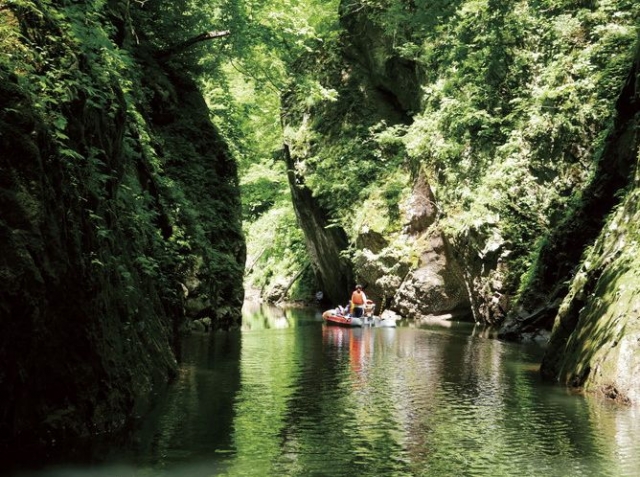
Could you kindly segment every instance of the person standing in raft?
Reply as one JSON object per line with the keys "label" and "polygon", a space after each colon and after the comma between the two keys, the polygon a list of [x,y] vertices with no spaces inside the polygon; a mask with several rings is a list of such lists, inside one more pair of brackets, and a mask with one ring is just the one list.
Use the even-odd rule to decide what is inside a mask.
{"label": "person standing in raft", "polygon": [[360,284],[357,284],[355,289],[352,294],[351,299],[351,315],[357,318],[363,317],[364,312],[364,307],[367,300],[365,293],[364,293]]}

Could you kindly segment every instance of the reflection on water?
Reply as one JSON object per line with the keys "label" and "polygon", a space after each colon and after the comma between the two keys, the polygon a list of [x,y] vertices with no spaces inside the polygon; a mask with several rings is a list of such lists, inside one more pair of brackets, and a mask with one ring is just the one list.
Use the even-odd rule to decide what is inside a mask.
{"label": "reflection on water", "polygon": [[296,321],[292,315],[279,307],[271,305],[265,305],[255,302],[245,302],[243,309],[243,316],[242,331],[284,328],[289,328],[296,325]]}
{"label": "reflection on water", "polygon": [[537,373],[541,350],[489,339],[484,332],[467,325],[452,324],[450,328],[343,328],[323,325],[319,312],[265,308],[246,309],[242,332],[192,336],[185,342],[185,358],[179,379],[125,449],[110,449],[109,457],[89,466],[67,465],[21,475],[46,476],[324,476],[356,475],[406,476],[640,476],[640,422],[637,409],[625,408],[567,393],[561,388],[540,383]]}

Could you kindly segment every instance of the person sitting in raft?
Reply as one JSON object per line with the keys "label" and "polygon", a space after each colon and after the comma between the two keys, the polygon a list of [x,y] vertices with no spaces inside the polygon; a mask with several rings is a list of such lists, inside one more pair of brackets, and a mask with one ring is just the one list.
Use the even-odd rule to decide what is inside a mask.
{"label": "person sitting in raft", "polygon": [[364,307],[364,313],[365,317],[371,318],[373,315],[375,309],[375,305],[372,300],[366,300]]}
{"label": "person sitting in raft", "polygon": [[351,299],[351,313],[354,317],[359,318],[363,316],[364,312],[364,306],[367,300],[365,293],[364,293],[360,284],[357,284],[355,289],[352,294]]}

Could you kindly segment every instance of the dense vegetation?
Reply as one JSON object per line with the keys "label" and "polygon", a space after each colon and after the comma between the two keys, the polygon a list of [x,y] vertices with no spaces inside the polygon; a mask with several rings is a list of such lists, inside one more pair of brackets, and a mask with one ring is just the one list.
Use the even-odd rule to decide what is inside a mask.
{"label": "dense vegetation", "polygon": [[[242,277],[245,254],[236,164],[223,139],[210,120],[208,108],[194,81],[198,57],[179,55],[182,38],[167,36],[181,11],[161,12],[162,5],[110,1],[81,2],[16,0],[0,3],[0,207],[0,277],[0,358],[4,364],[0,373],[2,389],[0,420],[2,455],[5,447],[27,443],[48,444],[63,437],[95,434],[120,428],[175,372],[180,330],[186,319],[209,318],[216,327],[238,326],[243,298]],[[158,29],[144,29],[151,20]]]}
{"label": "dense vegetation", "polygon": [[[290,187],[307,189],[314,202],[309,207],[327,214],[319,229],[303,225],[308,252],[325,240],[320,228],[345,230],[348,241],[341,254],[378,301],[414,319],[448,310],[428,303],[447,295],[466,294],[474,321],[499,325],[507,320],[503,336],[517,339],[549,330],[558,318],[544,373],[579,386],[602,378],[589,378],[590,370],[632,368],[630,353],[615,366],[604,361],[620,359],[618,354],[597,353],[593,350],[620,341],[629,327],[598,324],[598,316],[638,316],[635,305],[616,302],[629,285],[611,278],[631,273],[634,267],[612,258],[614,246],[605,227],[615,227],[619,243],[633,244],[638,239],[621,217],[632,216],[631,206],[637,157],[637,72],[633,59],[637,49],[640,8],[636,1],[549,1],[507,3],[490,1],[423,2],[342,1],[336,10],[324,9],[325,21],[315,23],[317,40],[298,56],[280,55],[278,74],[290,81],[276,82],[281,102],[279,111],[275,99],[260,111],[275,119],[278,111],[293,173]],[[282,182],[273,180],[279,154],[261,154],[245,184],[251,203],[247,231],[265,217],[270,230],[274,230],[274,191],[282,189]],[[310,259],[317,276],[323,273],[316,253],[304,255],[299,234],[267,245],[252,245],[252,270],[264,291],[276,278],[272,271],[283,250],[297,250],[284,268],[290,276]],[[417,190],[424,190],[434,209],[422,229],[414,229],[411,206]],[[296,23],[280,10],[281,2],[271,2],[267,8],[291,27]],[[587,331],[571,337],[581,321],[591,322],[594,342]],[[627,384],[623,392],[609,382],[607,394],[636,395]],[[446,255],[446,277],[432,265]],[[626,213],[606,219],[622,201]],[[449,300],[447,307],[464,306],[464,300]],[[265,116],[257,114],[250,124],[258,124]],[[276,134],[272,146],[269,152],[279,149]],[[427,285],[436,292],[418,294]],[[597,289],[596,299],[584,300]],[[634,382],[625,374],[622,383]]]}
{"label": "dense vegetation", "polygon": [[[411,292],[426,286],[441,290],[439,296],[465,291],[476,322],[499,324],[509,316],[509,337],[549,330],[560,310],[544,369],[547,377],[604,391],[608,396],[637,400],[637,354],[629,350],[635,335],[636,304],[617,301],[626,295],[634,268],[625,257],[638,237],[622,218],[633,216],[634,173],[638,157],[638,111],[637,64],[639,5],[629,1],[597,2],[395,2],[341,2],[340,18],[345,31],[328,54],[310,55],[304,69],[321,72],[320,82],[335,91],[339,100],[310,104],[302,94],[287,103],[292,149],[300,173],[318,201],[349,234],[355,271],[379,297],[395,296],[389,305],[412,319],[441,312],[434,294]],[[421,233],[412,234],[408,222],[411,200],[420,182],[431,187],[437,215]],[[437,278],[437,262],[443,256],[464,286],[452,287]],[[624,212],[607,219],[622,200]],[[371,241],[372,233],[384,238],[381,245]]]}
{"label": "dense vegetation", "polygon": [[315,293],[315,279],[311,269],[303,234],[295,218],[287,177],[287,169],[284,157],[285,128],[282,98],[294,87],[311,102],[333,97],[333,92],[325,88],[314,75],[315,71],[301,71],[295,67],[316,51],[324,50],[326,44],[336,38],[339,27],[336,14],[338,2],[275,0],[277,1],[228,3],[221,9],[227,13],[225,25],[232,32],[225,47],[226,55],[215,57],[221,60],[216,68],[207,68],[201,77],[215,123],[221,128],[238,161],[241,181],[244,226],[248,249],[247,276],[246,284],[249,290],[254,288],[269,300],[277,301],[285,298],[306,300]]}
{"label": "dense vegetation", "polygon": [[321,288],[333,302],[344,299],[356,278],[379,303],[414,319],[464,308],[478,322],[500,324],[507,317],[534,330],[558,325],[545,366],[548,376],[582,385],[609,357],[589,351],[589,329],[601,342],[623,340],[616,319],[638,314],[632,298],[619,310],[635,266],[630,251],[638,236],[625,222],[636,215],[634,174],[637,160],[637,55],[640,6],[635,0],[499,2],[494,0],[421,1],[417,0],[226,0],[140,1],[6,0],[0,4],[0,249],[1,361],[16,364],[0,374],[4,390],[0,426],[6,439],[47,439],[60,434],[82,435],[120,427],[138,401],[175,371],[176,338],[186,318],[210,319],[217,328],[239,325],[247,238],[246,285],[269,299],[309,299]]}
{"label": "dense vegetation", "polygon": [[[435,2],[427,4],[368,2],[351,12],[345,2],[342,17],[352,33],[344,39],[346,52],[357,51],[349,65],[354,70],[347,82],[323,59],[316,69],[334,74],[326,79],[339,93],[340,101],[325,107],[320,114],[312,112],[315,122],[300,123],[297,135],[307,134],[306,144],[319,144],[311,153],[301,151],[308,184],[323,203],[340,217],[354,239],[362,227],[362,220],[350,220],[353,203],[361,204],[368,217],[388,216],[378,230],[386,234],[400,229],[394,209],[408,192],[409,174],[423,168],[436,194],[442,216],[440,224],[455,243],[472,240],[479,253],[490,239],[510,263],[505,289],[513,293],[526,289],[538,241],[557,225],[595,169],[595,153],[601,148],[623,81],[627,75],[636,38],[637,5],[632,1],[586,5],[561,4],[537,5],[478,2]],[[396,112],[411,118],[370,111],[382,103],[371,98],[382,89],[393,95]],[[368,83],[375,82],[365,95],[356,91]],[[413,82],[398,76],[413,72]],[[362,44],[374,47],[365,54]]]}
{"label": "dense vegetation", "polygon": [[[632,1],[504,3],[487,1],[431,2],[395,2],[375,1],[328,3],[274,1],[233,10],[241,18],[251,16],[252,23],[238,23],[240,42],[233,34],[229,40],[236,55],[223,66],[227,85],[211,80],[209,91],[213,112],[241,156],[245,226],[248,237],[252,278],[266,295],[277,281],[285,282],[308,263],[300,232],[292,232],[293,220],[280,152],[283,143],[290,145],[298,175],[328,215],[331,226],[345,228],[352,247],[344,253],[355,266],[356,276],[366,277],[368,261],[362,258],[362,234],[374,231],[391,240],[378,257],[415,265],[421,244],[408,251],[402,232],[405,219],[403,212],[413,182],[422,171],[435,193],[439,217],[437,224],[462,255],[486,254],[485,247],[492,248],[494,270],[498,261],[509,265],[490,275],[502,283],[499,292],[518,298],[528,310],[541,304],[536,296],[538,253],[552,231],[580,204],[580,190],[591,180],[637,40],[638,6]],[[491,295],[482,278],[474,287],[474,293]],[[469,266],[468,275],[478,275],[482,264]],[[313,277],[307,273],[308,284],[300,293],[313,290]],[[576,266],[574,256],[564,268]]]}

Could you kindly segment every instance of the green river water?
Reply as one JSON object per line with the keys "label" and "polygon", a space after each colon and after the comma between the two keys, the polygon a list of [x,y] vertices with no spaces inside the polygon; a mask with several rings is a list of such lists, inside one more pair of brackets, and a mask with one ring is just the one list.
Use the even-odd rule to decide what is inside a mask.
{"label": "green river water", "polygon": [[260,308],[245,311],[243,330],[234,333],[196,334],[185,339],[183,361],[177,382],[159,400],[152,414],[142,422],[135,437],[83,459],[16,473],[20,477],[62,477],[358,476],[640,476],[640,410],[566,392],[564,388],[540,382],[537,372],[542,352],[541,347],[507,343],[491,338],[471,324],[452,323],[448,326],[349,329],[323,325],[319,311]]}

